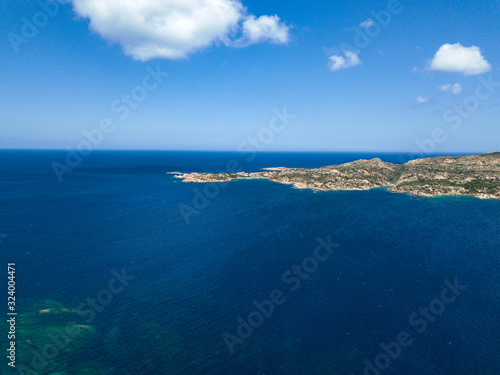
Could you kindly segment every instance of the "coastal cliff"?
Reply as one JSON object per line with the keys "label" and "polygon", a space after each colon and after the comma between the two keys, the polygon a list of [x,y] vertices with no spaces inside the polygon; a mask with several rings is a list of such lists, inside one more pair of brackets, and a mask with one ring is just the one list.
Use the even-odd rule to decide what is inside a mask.
{"label": "coastal cliff", "polygon": [[202,183],[225,182],[238,179],[266,179],[276,182],[290,185],[298,189],[311,189],[319,191],[352,190],[367,190],[379,187],[388,187],[388,191],[428,197],[447,195],[467,195],[485,199],[500,199],[500,152],[491,152],[485,154],[455,157],[439,157],[425,158],[413,160],[401,165],[384,162],[377,158],[369,160],[361,160],[339,165],[334,165],[313,169],[291,168],[267,168],[262,172],[247,173],[243,172],[214,174],[204,173],[194,173],[182,174],[174,172],[175,177],[189,183]]}

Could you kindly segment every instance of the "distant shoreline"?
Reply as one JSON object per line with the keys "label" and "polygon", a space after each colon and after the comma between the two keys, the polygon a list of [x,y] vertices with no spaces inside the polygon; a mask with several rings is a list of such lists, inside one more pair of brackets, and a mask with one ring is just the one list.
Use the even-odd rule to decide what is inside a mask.
{"label": "distant shoreline", "polygon": [[397,193],[406,193],[417,196],[429,197],[450,196],[472,196],[482,199],[500,199],[500,152],[493,151],[485,154],[461,156],[432,157],[412,160],[404,164],[396,164],[384,162],[378,158],[367,160],[357,160],[353,162],[310,169],[278,167],[262,168],[263,172],[246,173],[239,170],[232,170],[222,173],[215,174],[209,173],[190,173],[166,172],[187,183],[220,183],[236,180],[263,179],[284,184],[291,185],[297,189],[311,189],[317,191],[356,191],[369,190],[375,188],[385,188],[389,191]]}

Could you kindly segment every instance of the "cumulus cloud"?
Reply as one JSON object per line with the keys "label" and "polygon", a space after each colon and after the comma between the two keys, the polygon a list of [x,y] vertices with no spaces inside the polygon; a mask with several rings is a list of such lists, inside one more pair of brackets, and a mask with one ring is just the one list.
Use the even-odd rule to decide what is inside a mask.
{"label": "cumulus cloud", "polygon": [[233,46],[241,46],[265,42],[285,45],[289,39],[289,27],[276,16],[262,16],[258,18],[248,14],[243,4],[238,0],[75,0],[71,0],[77,15],[90,20],[90,27],[108,41],[120,44],[126,54],[138,60],[144,61],[155,58],[177,59],[186,57],[190,54],[218,43]]}
{"label": "cumulus cloud", "polygon": [[365,28],[365,29],[370,27],[374,25],[375,23],[373,19],[371,18],[369,18],[363,22],[358,26],[361,28]]}
{"label": "cumulus cloud", "polygon": [[491,66],[482,55],[479,47],[474,46],[468,47],[464,47],[459,43],[454,44],[445,44],[441,46],[430,63],[430,70],[441,72],[457,72],[462,73],[465,75],[475,75],[484,73],[491,70]]}
{"label": "cumulus cloud", "polygon": [[438,87],[439,90],[446,92],[450,92],[454,95],[458,95],[462,92],[463,88],[461,84],[460,83],[459,83],[452,84],[446,84]]}
{"label": "cumulus cloud", "polygon": [[344,52],[345,57],[340,55],[333,55],[329,57],[329,63],[328,65],[331,71],[337,71],[343,69],[351,68],[359,65],[362,63],[357,53],[352,51],[347,51]]}
{"label": "cumulus cloud", "polygon": [[289,27],[283,24],[277,15],[271,16],[264,15],[258,18],[255,16],[251,15],[243,22],[242,29],[243,36],[242,39],[242,43],[247,45],[264,42],[268,41],[275,44],[286,44],[289,40]]}

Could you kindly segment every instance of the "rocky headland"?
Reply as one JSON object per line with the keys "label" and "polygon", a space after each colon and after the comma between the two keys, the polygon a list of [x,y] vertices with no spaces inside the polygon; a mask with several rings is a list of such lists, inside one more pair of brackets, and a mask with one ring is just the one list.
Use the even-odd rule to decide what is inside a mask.
{"label": "rocky headland", "polygon": [[452,157],[436,157],[416,159],[403,164],[395,164],[384,162],[377,158],[369,160],[361,160],[339,165],[334,165],[313,169],[291,168],[280,167],[276,168],[265,168],[263,172],[244,173],[246,172],[213,174],[207,173],[191,173],[185,174],[168,172],[185,182],[190,183],[205,183],[224,182],[240,179],[265,179],[276,182],[290,185],[298,189],[311,189],[319,191],[352,190],[368,190],[373,188],[386,187],[390,192],[405,193],[420,196],[431,197],[447,195],[467,195],[485,199],[500,199],[500,152],[491,152],[486,154]]}

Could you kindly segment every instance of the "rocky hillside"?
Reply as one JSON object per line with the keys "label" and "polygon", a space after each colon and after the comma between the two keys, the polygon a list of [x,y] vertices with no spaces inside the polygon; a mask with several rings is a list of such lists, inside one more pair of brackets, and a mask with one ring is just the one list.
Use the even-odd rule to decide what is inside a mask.
{"label": "rocky hillside", "polygon": [[391,185],[398,174],[398,166],[390,163],[386,163],[377,158],[370,160],[360,160],[346,164],[329,166],[316,169],[289,169],[278,172],[269,178],[270,180],[285,184],[290,184],[297,188],[306,188],[325,191],[332,190],[367,190],[375,187],[379,187]]}
{"label": "rocky hillside", "polygon": [[438,157],[413,160],[401,166],[402,173],[390,190],[396,192],[404,192],[424,196],[451,195],[473,195],[482,198],[500,198],[500,152],[492,152],[487,154],[459,157]]}
{"label": "rocky hillside", "polygon": [[366,190],[377,187],[389,187],[389,191],[429,197],[443,195],[469,195],[481,198],[500,199],[500,152],[491,152],[486,154],[458,157],[440,157],[417,159],[402,165],[387,163],[377,158],[369,160],[360,160],[340,165],[335,165],[314,169],[283,168],[269,169],[263,172],[227,174],[229,173],[213,174],[202,173],[176,174],[175,177],[187,182],[199,183],[222,182],[238,179],[251,179],[259,178],[291,185],[299,189],[311,189],[324,191],[339,190]]}

